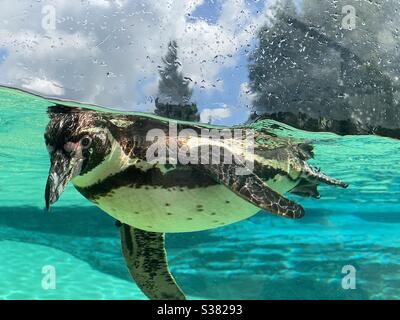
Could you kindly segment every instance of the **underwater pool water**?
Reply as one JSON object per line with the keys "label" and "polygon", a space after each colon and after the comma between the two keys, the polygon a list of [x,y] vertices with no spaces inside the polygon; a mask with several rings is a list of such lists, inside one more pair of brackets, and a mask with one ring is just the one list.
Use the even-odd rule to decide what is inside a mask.
{"label": "underwater pool water", "polygon": [[[304,132],[282,125],[286,130],[277,130],[277,134],[307,139],[314,143],[316,156],[311,163],[321,167],[324,172],[351,184],[347,190],[321,186],[321,200],[311,200],[295,197],[306,209],[306,217],[301,220],[291,221],[262,212],[248,220],[218,229],[203,232],[167,235],[167,247],[170,266],[177,281],[190,298],[221,299],[400,299],[399,235],[400,231],[400,180],[399,141],[375,136],[338,136],[333,134]],[[0,94],[0,299],[146,299],[128,275],[120,250],[119,233],[112,218],[92,205],[70,186],[49,214],[44,207],[44,189],[50,162],[43,141],[43,132],[48,120],[46,110],[54,101],[14,89],[2,87]],[[356,290],[345,290],[342,286],[342,267],[352,264],[356,271]],[[56,271],[56,288],[47,290],[42,287],[42,268],[47,265],[54,266]]]}

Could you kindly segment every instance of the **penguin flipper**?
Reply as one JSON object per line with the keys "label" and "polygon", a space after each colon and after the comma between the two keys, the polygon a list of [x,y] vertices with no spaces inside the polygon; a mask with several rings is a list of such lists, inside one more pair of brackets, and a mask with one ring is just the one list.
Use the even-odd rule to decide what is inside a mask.
{"label": "penguin flipper", "polygon": [[121,224],[120,231],[122,250],[128,269],[132,277],[138,286],[149,299],[154,300],[185,300],[186,298],[184,294],[178,286],[169,270],[165,248],[165,235],[162,233],[157,233],[149,232],[137,229],[125,224]]}
{"label": "penguin flipper", "polygon": [[210,176],[214,179],[223,184],[236,194],[258,207],[280,216],[293,219],[298,219],[303,217],[305,212],[302,206],[293,201],[286,198],[282,195],[269,188],[255,173],[250,170],[240,167],[238,167],[246,172],[246,174],[237,174],[238,166],[232,165],[219,164],[221,165],[195,165],[195,168]]}

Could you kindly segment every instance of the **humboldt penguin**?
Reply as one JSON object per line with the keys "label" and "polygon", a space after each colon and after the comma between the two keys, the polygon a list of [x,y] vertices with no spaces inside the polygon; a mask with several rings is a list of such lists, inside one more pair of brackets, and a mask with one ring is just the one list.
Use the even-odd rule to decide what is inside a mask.
{"label": "humboldt penguin", "polygon": [[[243,147],[249,138],[242,134],[235,136],[234,131],[250,129],[245,126],[223,128],[225,139],[204,138],[204,133],[211,128],[202,124],[177,121],[145,114],[126,114],[97,111],[58,104],[48,108],[49,120],[44,136],[51,163],[45,191],[46,209],[56,202],[69,181],[87,199],[120,222],[120,231],[123,255],[131,275],[141,290],[151,299],[186,299],[169,270],[166,255],[164,233],[191,232],[216,228],[249,218],[261,210],[284,217],[296,219],[303,217],[304,211],[301,205],[285,197],[286,192],[308,197],[319,198],[318,184],[326,184],[346,188],[347,184],[323,174],[320,170],[305,162],[313,157],[313,148],[309,143],[275,135],[261,126],[252,133],[252,148]],[[163,143],[171,158],[160,161],[159,153]],[[159,133],[156,138],[147,139],[151,132]],[[175,128],[175,133],[171,134],[171,123]],[[234,161],[225,161],[231,154]],[[233,133],[228,138],[225,133]],[[176,134],[185,131],[184,135]]]}

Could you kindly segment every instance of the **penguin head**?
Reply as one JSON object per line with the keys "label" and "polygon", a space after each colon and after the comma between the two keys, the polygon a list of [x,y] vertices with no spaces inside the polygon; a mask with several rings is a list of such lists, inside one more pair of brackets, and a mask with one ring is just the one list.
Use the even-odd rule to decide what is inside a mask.
{"label": "penguin head", "polygon": [[109,155],[113,141],[112,136],[107,128],[108,124],[108,120],[98,112],[76,108],[72,108],[59,106],[50,107],[48,112],[50,117],[44,136],[47,149],[49,153],[51,164],[46,186],[45,194],[46,206],[47,209],[58,200],[61,194],[70,180],[80,175],[84,175],[96,167]]}

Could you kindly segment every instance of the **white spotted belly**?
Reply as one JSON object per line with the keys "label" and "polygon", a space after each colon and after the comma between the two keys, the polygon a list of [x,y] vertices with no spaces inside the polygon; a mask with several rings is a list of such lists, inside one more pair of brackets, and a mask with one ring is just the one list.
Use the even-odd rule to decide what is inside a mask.
{"label": "white spotted belly", "polygon": [[191,189],[178,187],[169,189],[146,187],[135,189],[124,187],[118,189],[106,196],[96,200],[100,208],[121,222],[146,231],[172,233],[200,231],[220,227],[246,219],[257,213],[260,209],[236,195],[222,184],[207,187]]}

